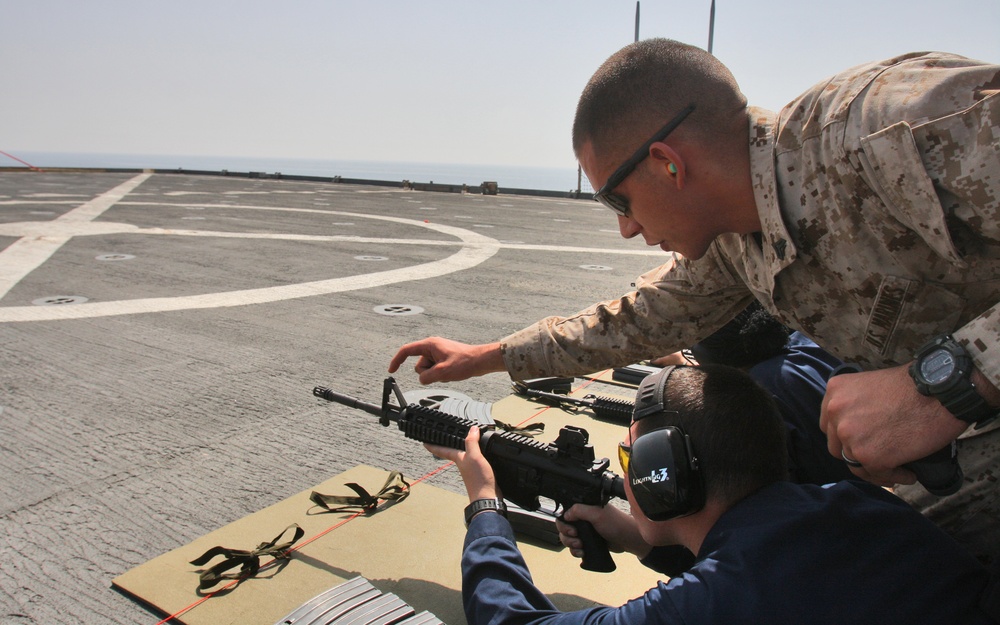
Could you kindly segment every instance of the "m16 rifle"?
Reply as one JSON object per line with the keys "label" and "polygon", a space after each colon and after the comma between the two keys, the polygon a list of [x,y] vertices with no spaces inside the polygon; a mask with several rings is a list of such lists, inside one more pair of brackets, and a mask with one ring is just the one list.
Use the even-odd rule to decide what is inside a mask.
{"label": "m16 rifle", "polygon": [[624,399],[605,397],[589,394],[581,398],[576,398],[565,395],[538,390],[518,382],[514,382],[512,386],[515,392],[520,395],[536,398],[549,405],[561,407],[567,405],[588,408],[597,418],[622,424],[628,426],[631,422],[635,403]]}
{"label": "m16 rifle", "polygon": [[[480,448],[492,467],[499,487],[504,497],[525,510],[533,511],[541,509],[540,497],[552,500],[558,507],[554,514],[559,514],[573,504],[606,505],[612,497],[625,498],[624,481],[608,469],[609,459],[596,459],[587,431],[577,427],[567,426],[561,429],[555,442],[547,444],[519,434],[504,431],[414,403],[407,404],[399,387],[392,377],[387,377],[384,382],[381,407],[321,386],[314,387],[313,394],[317,397],[364,411],[379,417],[379,423],[387,428],[394,421],[406,437],[422,442],[461,450],[465,450],[465,439],[471,427],[481,427]],[[609,572],[616,568],[606,543],[589,522],[576,522],[575,526],[584,545],[581,567],[590,571]]]}

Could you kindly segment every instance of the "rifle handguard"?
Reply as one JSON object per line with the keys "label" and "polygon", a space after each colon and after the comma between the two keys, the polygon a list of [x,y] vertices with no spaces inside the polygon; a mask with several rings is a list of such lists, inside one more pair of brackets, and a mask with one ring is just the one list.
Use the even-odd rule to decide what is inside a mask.
{"label": "rifle handguard", "polygon": [[480,426],[477,422],[448,414],[416,404],[409,404],[399,420],[398,426],[406,437],[422,442],[465,451],[465,440],[470,428]]}

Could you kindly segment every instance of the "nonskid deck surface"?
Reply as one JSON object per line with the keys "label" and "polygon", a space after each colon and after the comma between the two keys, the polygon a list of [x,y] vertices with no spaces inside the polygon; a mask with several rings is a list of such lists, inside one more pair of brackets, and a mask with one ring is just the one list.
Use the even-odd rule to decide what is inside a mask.
{"label": "nonskid deck surface", "polygon": [[[363,462],[417,478],[440,464],[420,447],[361,412],[319,401],[310,392],[317,383],[378,403],[388,361],[401,344],[435,334],[473,343],[495,340],[549,314],[567,314],[628,291],[636,276],[665,260],[661,251],[619,237],[614,216],[593,201],[524,196],[420,192],[373,186],[164,174],[0,172],[0,534],[4,535],[0,584],[0,622],[50,623],[153,623],[157,619],[143,607],[110,589],[110,580],[128,569]],[[509,378],[499,374],[442,387],[481,401],[495,401],[509,395]],[[436,485],[463,493],[455,471],[433,478]],[[404,391],[420,387],[409,364],[397,376]]]}

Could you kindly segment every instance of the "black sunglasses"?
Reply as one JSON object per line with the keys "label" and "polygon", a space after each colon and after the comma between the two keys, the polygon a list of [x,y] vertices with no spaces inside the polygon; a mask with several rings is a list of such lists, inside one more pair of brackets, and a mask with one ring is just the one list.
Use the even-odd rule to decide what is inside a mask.
{"label": "black sunglasses", "polygon": [[649,146],[666,138],[695,108],[695,104],[690,104],[641,146],[628,160],[612,173],[605,183],[594,195],[594,199],[620,216],[629,217],[629,203],[627,199],[613,192],[648,154]]}

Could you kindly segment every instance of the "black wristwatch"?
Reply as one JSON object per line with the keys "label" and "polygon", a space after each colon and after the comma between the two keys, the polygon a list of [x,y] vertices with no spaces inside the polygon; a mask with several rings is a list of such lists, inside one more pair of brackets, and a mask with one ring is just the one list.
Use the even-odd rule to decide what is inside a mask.
{"label": "black wristwatch", "polygon": [[996,417],[998,410],[990,406],[976,390],[970,378],[974,367],[971,355],[950,335],[939,335],[918,349],[909,368],[909,373],[921,394],[936,398],[958,419],[981,426]]}
{"label": "black wristwatch", "polygon": [[465,519],[466,527],[468,527],[473,517],[478,513],[489,510],[495,511],[506,517],[506,505],[502,499],[478,499],[469,504],[465,509]]}

